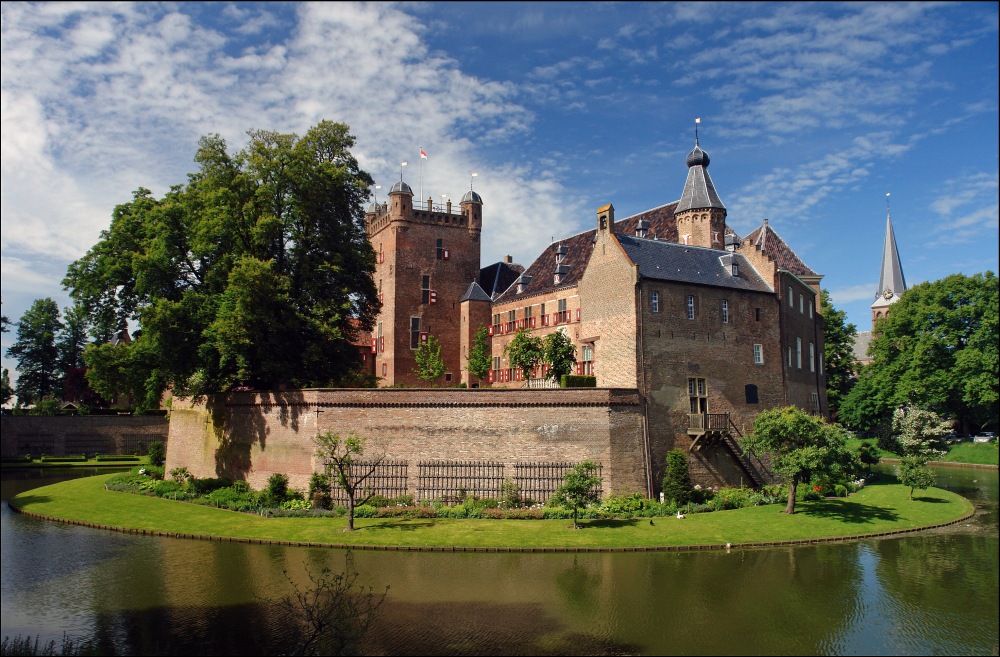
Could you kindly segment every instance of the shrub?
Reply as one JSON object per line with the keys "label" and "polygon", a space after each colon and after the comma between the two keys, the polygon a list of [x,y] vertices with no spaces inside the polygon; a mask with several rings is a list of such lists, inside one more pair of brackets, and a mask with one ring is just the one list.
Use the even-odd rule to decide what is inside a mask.
{"label": "shrub", "polygon": [[332,508],[331,482],[329,474],[314,472],[310,477],[308,489],[308,498],[311,502],[314,508],[324,509],[328,509]]}
{"label": "shrub", "polygon": [[[280,508],[286,510],[306,510],[311,508],[311,504],[303,499],[293,498],[295,499],[289,499],[282,503],[281,502]],[[298,494],[301,498],[301,493]]]}
{"label": "shrub", "polygon": [[[252,491],[246,491],[237,489],[231,486],[215,488],[207,494],[206,498],[211,505],[221,508],[244,512],[257,510],[259,505],[257,495]],[[200,482],[210,480],[195,480]]]}
{"label": "shrub", "polygon": [[836,484],[834,487],[834,495],[838,497],[848,497],[848,490],[846,486],[841,484]]}
{"label": "shrub", "polygon": [[266,490],[270,497],[276,501],[278,505],[286,499],[288,491],[288,476],[280,473],[274,473],[269,477]]}
{"label": "shrub", "polygon": [[161,465],[165,460],[165,447],[163,441],[155,441],[148,444],[147,454],[150,465]]}
{"label": "shrub", "polygon": [[500,495],[498,501],[498,506],[503,508],[510,509],[522,507],[522,501],[520,489],[515,480],[508,477],[502,482],[500,490]]}
{"label": "shrub", "polygon": [[692,500],[692,485],[689,470],[688,456],[682,449],[673,449],[666,455],[666,470],[663,482],[664,501],[679,506],[683,506]]}
{"label": "shrub", "polygon": [[378,508],[368,504],[362,504],[364,505],[359,505],[354,508],[354,516],[357,518],[373,518],[378,517]]}
{"label": "shrub", "polygon": [[193,477],[187,467],[176,467],[171,470],[170,474],[173,480],[183,485],[187,485]]}
{"label": "shrub", "polygon": [[601,507],[604,511],[616,517],[629,518],[642,511],[643,508],[644,496],[638,492],[632,493],[627,493],[614,494],[610,496],[602,502]]}
{"label": "shrub", "polygon": [[232,487],[233,482],[227,478],[199,478],[191,477],[188,481],[188,486],[193,493],[200,495],[207,495],[219,489]]}

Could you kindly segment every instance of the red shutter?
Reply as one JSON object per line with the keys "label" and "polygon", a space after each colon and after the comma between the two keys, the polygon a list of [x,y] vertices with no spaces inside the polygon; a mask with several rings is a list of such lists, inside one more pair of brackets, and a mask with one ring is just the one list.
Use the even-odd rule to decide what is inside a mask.
{"label": "red shutter", "polygon": [[380,251],[378,255],[378,261],[380,264],[384,263],[384,253]]}
{"label": "red shutter", "polygon": [[380,336],[379,339],[379,349],[380,353],[385,351],[384,346],[384,336]]}
{"label": "red shutter", "polygon": [[495,335],[494,334],[494,328],[493,326],[489,326],[488,329],[488,334],[491,336]]}
{"label": "red shutter", "polygon": [[384,303],[384,295],[383,293],[379,293],[379,298],[380,304]]}
{"label": "red shutter", "polygon": [[437,295],[436,291],[432,290],[430,291],[429,292],[429,300],[430,304],[436,304],[437,302]]}
{"label": "red shutter", "polygon": [[549,318],[547,314],[543,314],[541,317],[542,321],[542,326],[547,326],[549,323]]}
{"label": "red shutter", "polygon": [[450,256],[450,253],[448,249],[444,249],[443,252],[443,260],[448,260]]}
{"label": "red shutter", "polygon": [[493,384],[494,380],[494,370],[489,370],[488,375],[488,382]]}
{"label": "red shutter", "polygon": [[536,321],[534,317],[531,317],[530,320],[530,326],[531,328],[535,328],[536,324]]}
{"label": "red shutter", "polygon": [[576,321],[580,321],[581,317],[581,313],[580,309],[576,309],[575,314]]}
{"label": "red shutter", "polygon": [[372,337],[371,342],[371,352],[373,353],[377,353],[377,338]]}
{"label": "red shutter", "polygon": [[421,332],[419,336],[419,340],[421,344],[425,344],[428,342],[428,338],[429,336],[428,332]]}

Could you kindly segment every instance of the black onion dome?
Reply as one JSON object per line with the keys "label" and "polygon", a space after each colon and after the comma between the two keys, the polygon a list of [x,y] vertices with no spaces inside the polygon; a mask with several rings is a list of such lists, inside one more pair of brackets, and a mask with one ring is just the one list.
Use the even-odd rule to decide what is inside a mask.
{"label": "black onion dome", "polygon": [[686,163],[688,167],[699,166],[708,167],[710,162],[709,154],[696,145],[692,151],[686,156]]}

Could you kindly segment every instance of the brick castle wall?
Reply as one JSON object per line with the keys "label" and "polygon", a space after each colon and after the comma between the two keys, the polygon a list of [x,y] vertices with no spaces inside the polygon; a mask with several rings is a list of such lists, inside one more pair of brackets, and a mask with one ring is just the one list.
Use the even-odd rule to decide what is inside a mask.
{"label": "brick castle wall", "polygon": [[647,492],[640,406],[636,390],[585,389],[549,390],[375,389],[370,390],[308,390],[280,393],[238,393],[211,399],[205,405],[185,404],[176,399],[172,410],[166,469],[185,466],[197,477],[227,477],[246,480],[253,488],[262,488],[272,473],[287,474],[292,488],[307,489],[309,476],[323,467],[314,454],[313,436],[326,431],[356,434],[374,441],[392,459],[410,463],[409,492],[415,492],[417,463],[427,461],[501,461],[505,476],[513,477],[515,462],[579,462],[588,458],[602,464],[605,493],[624,490]]}
{"label": "brick castle wall", "polygon": [[168,440],[168,421],[166,417],[121,415],[48,416],[25,416],[3,415],[0,419],[0,436],[2,440],[2,457],[11,457],[29,454],[36,458],[43,454],[51,456],[76,455],[81,453],[126,454],[137,452],[144,455],[150,442]]}

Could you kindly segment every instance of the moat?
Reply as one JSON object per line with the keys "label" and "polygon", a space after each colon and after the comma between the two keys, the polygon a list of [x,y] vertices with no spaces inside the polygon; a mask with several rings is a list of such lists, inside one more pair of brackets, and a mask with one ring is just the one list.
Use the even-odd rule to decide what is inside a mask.
{"label": "moat", "polygon": [[[810,546],[703,553],[545,554],[354,553],[355,566],[366,584],[391,590],[364,647],[365,654],[996,654],[998,641],[998,471],[949,467],[936,469],[939,485],[964,495],[976,504],[977,515],[967,523],[904,537]],[[21,491],[55,482],[50,478],[18,479],[3,473],[2,550],[2,636],[29,635],[60,642],[64,634],[120,654],[256,654],[286,633],[269,605],[291,590],[283,572],[304,583],[306,568],[344,568],[343,551],[209,542],[127,535],[29,518],[11,512],[5,500]]]}

